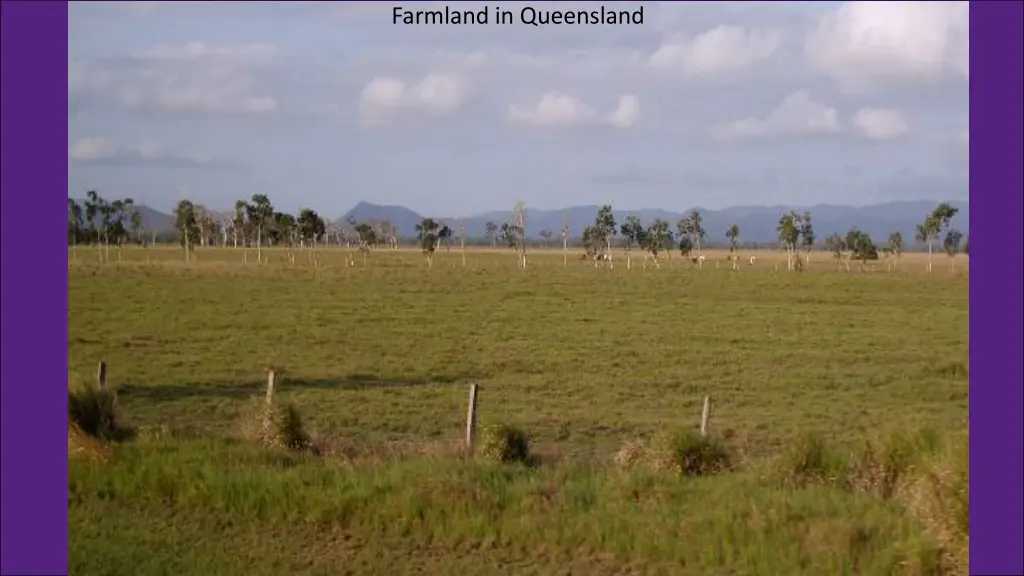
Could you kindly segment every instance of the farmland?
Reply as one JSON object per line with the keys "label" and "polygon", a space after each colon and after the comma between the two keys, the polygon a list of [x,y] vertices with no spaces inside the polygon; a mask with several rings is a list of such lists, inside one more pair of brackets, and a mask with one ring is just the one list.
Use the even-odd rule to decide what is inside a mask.
{"label": "farmland", "polygon": [[[92,382],[98,360],[106,361],[121,420],[136,437],[110,445],[105,460],[70,460],[69,508],[71,574],[290,573],[654,574],[942,573],[961,568],[966,543],[952,537],[944,519],[921,511],[919,477],[958,464],[948,451],[966,436],[968,412],[968,257],[960,255],[952,271],[944,254],[927,273],[927,254],[904,254],[895,270],[880,261],[841,269],[827,252],[815,252],[805,271],[786,271],[786,254],[766,252],[735,270],[713,251],[701,268],[676,256],[655,267],[616,254],[614,269],[596,267],[575,252],[531,251],[524,270],[510,250],[439,250],[429,268],[418,251],[378,249],[348,263],[345,249],[296,250],[294,264],[283,249],[263,249],[267,263],[256,264],[254,249],[198,248],[194,263],[184,264],[181,250],[130,248],[98,265],[95,247],[69,250],[69,386]],[[728,471],[692,478],[616,463],[624,445],[699,425],[704,395],[713,399],[710,435],[732,454]],[[820,440],[828,450],[815,467],[847,471],[869,441],[886,446],[898,432],[922,459],[909,466],[899,497],[812,474],[788,482]],[[537,463],[507,466],[458,455],[470,384],[479,384],[479,426],[507,423],[528,432]],[[267,367],[280,376],[274,401],[298,408],[319,452],[309,456],[258,445],[243,433],[265,389]]]}

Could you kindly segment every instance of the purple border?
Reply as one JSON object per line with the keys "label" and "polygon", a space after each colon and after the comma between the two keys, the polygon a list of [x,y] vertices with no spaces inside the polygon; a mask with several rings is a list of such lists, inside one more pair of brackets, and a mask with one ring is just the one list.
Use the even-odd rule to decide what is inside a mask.
{"label": "purple border", "polygon": [[1022,174],[1022,106],[1024,102],[1022,65],[1022,2],[988,1],[970,3],[971,58],[970,115],[970,183],[972,206],[970,292],[970,448],[971,452],[970,517],[970,573],[991,575],[1024,574],[1020,544],[1022,536],[1022,425],[1022,266],[1020,257],[1022,200],[1024,189]]}
{"label": "purple border", "polygon": [[[0,77],[4,92],[0,105],[0,331],[0,470],[0,574],[61,574],[67,572],[67,462],[63,454],[64,396],[59,384],[66,376],[52,356],[66,350],[66,249],[61,228],[42,235],[18,216],[39,211],[60,213],[64,180],[57,180],[66,150],[62,126],[56,123],[61,97],[59,39],[66,39],[67,4],[63,2],[4,2],[0,6]],[[971,190],[981,191],[972,206],[974,219],[985,224],[972,226],[971,307],[971,572],[977,574],[1024,574],[1020,544],[1022,537],[1022,422],[1022,276],[1021,261],[1005,248],[1021,244],[1022,180],[1022,37],[1023,2],[977,1],[971,4],[971,131]],[[32,252],[15,248],[21,239],[35,237]]]}
{"label": "purple border", "polygon": [[[0,472],[0,574],[66,574],[68,569],[67,462],[64,452],[67,401],[60,384],[66,380],[67,308],[66,230],[58,220],[46,220],[42,234],[26,214],[59,214],[64,203],[66,146],[64,123],[57,123],[67,89],[60,72],[66,50],[61,50],[61,39],[66,41],[68,6],[66,2],[3,2],[0,6],[0,148],[0,350]],[[25,249],[25,240],[31,238],[32,250]]]}

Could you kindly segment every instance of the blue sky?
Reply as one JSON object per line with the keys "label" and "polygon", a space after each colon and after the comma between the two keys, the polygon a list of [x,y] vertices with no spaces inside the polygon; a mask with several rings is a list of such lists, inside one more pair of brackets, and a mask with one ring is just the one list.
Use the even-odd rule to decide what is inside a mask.
{"label": "blue sky", "polygon": [[[390,23],[394,5],[426,10],[446,5],[438,2],[292,2],[71,2],[69,6],[68,129],[69,195],[80,197],[90,188],[166,210],[183,197],[221,210],[254,193],[268,193],[279,209],[313,208],[337,218],[359,201],[404,205],[423,213],[459,216],[512,207],[518,199],[540,209],[610,202],[623,209],[704,207],[711,209],[744,204],[871,204],[894,200],[967,200],[968,190],[968,11],[966,2],[786,2],[604,3],[612,9],[644,7],[643,25],[599,26],[403,26]],[[449,2],[461,8],[593,10],[598,2]]]}

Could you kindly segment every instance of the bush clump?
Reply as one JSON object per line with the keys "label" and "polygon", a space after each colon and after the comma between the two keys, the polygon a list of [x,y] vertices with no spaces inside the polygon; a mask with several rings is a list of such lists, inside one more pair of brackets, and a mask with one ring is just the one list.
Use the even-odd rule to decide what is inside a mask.
{"label": "bush clump", "polygon": [[844,458],[830,450],[825,441],[817,434],[809,433],[797,437],[782,454],[776,465],[776,472],[780,480],[787,485],[801,488],[811,484],[842,485],[847,482],[848,470],[849,466]]}
{"label": "bush clump", "polygon": [[247,410],[242,420],[241,433],[244,438],[274,448],[283,448],[287,450],[296,452],[315,451],[312,437],[307,431],[301,413],[297,407],[292,404],[287,404],[282,407],[272,406],[267,406],[263,400],[254,400],[252,409]]}
{"label": "bush clump", "polygon": [[74,390],[69,388],[68,410],[69,424],[75,426],[82,432],[97,439],[106,440],[113,440],[120,431],[117,415],[117,401],[115,392],[102,390],[97,387],[88,385],[83,385]]}
{"label": "bush clump", "polygon": [[969,505],[969,438],[965,436],[948,439],[941,448],[925,456],[916,477],[899,496],[922,522],[927,530],[940,544],[944,561],[949,567],[951,573],[966,572],[969,564],[969,526],[970,522]]}
{"label": "bush clump", "polygon": [[312,446],[312,441],[310,436],[307,432],[304,425],[301,414],[297,408],[292,404],[288,404],[284,408],[278,415],[276,422],[278,441],[287,449],[293,451],[304,451],[309,450]]}
{"label": "bush clump", "polygon": [[717,474],[728,470],[731,465],[731,456],[727,447],[719,441],[710,437],[704,437],[692,430],[684,430],[679,432],[662,436],[656,439],[650,451],[653,467],[661,471],[672,471],[681,476],[703,476]]}
{"label": "bush clump", "polygon": [[502,424],[485,429],[480,439],[480,455],[486,459],[505,464],[522,463],[528,463],[530,459],[530,443],[528,435],[522,429],[506,424]]}

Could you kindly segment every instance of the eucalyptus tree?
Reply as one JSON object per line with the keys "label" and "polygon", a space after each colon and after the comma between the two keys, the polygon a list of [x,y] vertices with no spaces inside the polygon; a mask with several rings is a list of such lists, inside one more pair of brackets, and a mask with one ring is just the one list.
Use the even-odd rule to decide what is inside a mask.
{"label": "eucalyptus tree", "polygon": [[82,206],[77,203],[74,199],[68,198],[68,243],[73,246],[77,246],[78,241],[84,226],[84,216]]}
{"label": "eucalyptus tree", "polygon": [[702,249],[702,244],[706,238],[706,232],[702,224],[702,216],[699,211],[694,209],[690,211],[689,215],[684,219],[684,227],[690,237],[697,252],[700,253]]}
{"label": "eucalyptus tree", "polygon": [[499,238],[498,231],[499,233],[499,226],[493,222],[489,221],[485,223],[485,236],[491,240],[493,246],[496,246],[497,242]]}
{"label": "eucalyptus tree", "polygon": [[297,242],[298,236],[298,229],[296,217],[290,213],[280,212],[273,212],[267,232],[268,239],[272,245],[283,246],[287,247],[287,257],[290,264],[294,264],[295,260],[294,255],[294,247]]}
{"label": "eucalyptus tree", "polygon": [[561,231],[561,236],[563,248],[563,267],[567,266],[568,252],[567,244],[570,231],[569,221],[567,216],[563,216],[563,219]]}
{"label": "eucalyptus tree", "polygon": [[145,242],[144,236],[145,230],[144,222],[142,216],[137,207],[133,205],[130,209],[129,222],[131,229],[132,235],[137,243],[144,246]]}
{"label": "eucalyptus tree", "polygon": [[860,261],[862,270],[864,269],[868,260],[878,260],[877,248],[869,235],[865,232],[853,227],[847,233],[845,239],[845,245],[850,252],[852,258]]}
{"label": "eucalyptus tree", "polygon": [[695,249],[699,255],[693,260],[702,267],[704,259],[701,256],[701,248],[702,244],[706,238],[706,231],[703,227],[701,213],[697,210],[691,210],[690,213],[678,221],[676,225],[679,239],[680,239],[680,251],[683,256],[688,257]]}
{"label": "eucalyptus tree", "polygon": [[692,252],[694,248],[693,241],[689,235],[685,234],[680,234],[679,238],[678,247],[680,254],[684,258],[688,258]]}
{"label": "eucalyptus tree", "polygon": [[641,246],[644,242],[644,235],[645,231],[639,217],[632,215],[627,217],[625,222],[620,225],[620,232],[623,238],[623,244],[627,259],[627,270],[631,270],[631,250],[634,245]]}
{"label": "eucalyptus tree", "polygon": [[195,205],[194,209],[197,225],[199,229],[199,245],[203,247],[212,244],[211,238],[215,236],[219,229],[219,225],[216,219],[210,210],[200,205]]}
{"label": "eucalyptus tree", "polygon": [[272,221],[274,210],[270,200],[265,194],[254,194],[245,207],[247,221],[255,228],[256,238],[257,258],[259,262],[263,263],[262,254],[262,249],[264,233],[265,229]]}
{"label": "eucalyptus tree", "polygon": [[248,204],[243,200],[237,200],[234,207],[234,211],[232,219],[233,239],[234,247],[237,248],[239,244],[239,238],[241,237],[243,247],[247,246],[248,230],[249,221],[248,220]]}
{"label": "eucalyptus tree", "polygon": [[943,247],[950,259],[950,263],[951,271],[955,271],[955,256],[960,251],[961,243],[963,237],[962,233],[955,229],[949,228],[946,233],[943,243]]}
{"label": "eucalyptus tree", "polygon": [[460,218],[458,222],[458,236],[460,243],[460,250],[462,263],[462,267],[466,268],[466,260],[465,247],[467,231],[467,224],[465,218]]}
{"label": "eucalyptus tree", "polygon": [[932,242],[936,234],[935,232],[936,224],[929,215],[923,223],[916,225],[915,240],[918,244],[927,244],[928,248],[928,260],[927,269],[930,273],[932,269]]}
{"label": "eucalyptus tree", "polygon": [[787,254],[787,270],[793,270],[794,266],[793,256],[800,237],[799,218],[797,214],[791,211],[783,215],[778,222],[777,229],[778,238]]}
{"label": "eucalyptus tree", "polygon": [[816,239],[816,235],[812,223],[811,213],[806,211],[798,216],[797,224],[800,238],[800,243],[804,250],[806,263],[810,264],[810,253],[813,248]]}
{"label": "eucalyptus tree", "polygon": [[432,267],[432,259],[434,254],[437,249],[439,241],[439,234],[441,230],[441,225],[431,218],[424,218],[420,223],[415,226],[415,229],[420,246],[427,259],[428,267]]}
{"label": "eucalyptus tree", "polygon": [[517,250],[517,261],[519,267],[525,268],[527,264],[526,255],[525,222],[526,216],[526,207],[524,202],[518,201],[515,206],[510,220],[506,232],[513,243],[513,247]]}
{"label": "eucalyptus tree", "polygon": [[849,260],[846,256],[847,245],[845,239],[837,233],[834,233],[825,239],[825,245],[832,254],[835,259],[838,266],[844,266],[849,271]]}
{"label": "eucalyptus tree", "polygon": [[601,206],[596,216],[594,226],[600,234],[604,244],[603,248],[604,254],[611,255],[611,243],[617,231],[615,218],[612,210],[612,206],[610,204]]}
{"label": "eucalyptus tree", "polygon": [[386,242],[388,247],[393,250],[397,250],[398,246],[397,239],[398,232],[396,227],[390,220],[384,220],[380,222],[380,228],[381,238],[377,239],[380,241]]}
{"label": "eucalyptus tree", "polygon": [[182,200],[176,206],[174,212],[175,226],[179,233],[179,241],[184,251],[186,263],[194,257],[194,250],[195,242],[199,234],[199,228],[196,220],[195,207],[189,200]]}
{"label": "eucalyptus tree", "polygon": [[[438,241],[437,249],[439,250],[446,240],[450,240],[453,235],[452,229],[447,225],[442,225],[437,235]],[[450,252],[450,246],[446,246],[446,250]]]}
{"label": "eucalyptus tree", "polygon": [[669,252],[673,241],[673,235],[668,222],[660,218],[656,218],[647,229],[642,237],[644,242],[643,247],[651,257],[656,267],[660,268],[659,255],[663,252]]}
{"label": "eucalyptus tree", "polygon": [[296,222],[299,240],[302,247],[308,247],[315,248],[319,241],[326,232],[326,224],[321,216],[314,210],[307,208],[300,209]]}
{"label": "eucalyptus tree", "polygon": [[894,268],[898,266],[898,262],[902,255],[903,249],[903,241],[902,234],[898,231],[889,235],[885,250],[886,252],[892,260],[892,265]]}
{"label": "eucalyptus tree", "polygon": [[584,258],[588,258],[594,260],[595,268],[605,255],[606,239],[606,235],[600,228],[595,225],[590,225],[585,228],[581,236],[581,243],[584,248],[585,252]]}
{"label": "eucalyptus tree", "polygon": [[726,230],[725,235],[729,243],[729,258],[732,263],[732,268],[735,270],[738,266],[738,247],[740,232],[739,228],[737,224],[732,224]]}
{"label": "eucalyptus tree", "polygon": [[551,241],[554,235],[552,230],[548,229],[544,229],[539,232],[539,235],[544,241],[545,248],[551,248]]}
{"label": "eucalyptus tree", "polygon": [[129,198],[112,201],[109,206],[110,217],[108,221],[107,239],[112,239],[117,248],[119,262],[122,258],[122,247],[125,240],[129,238],[128,228],[124,224],[129,217],[134,205],[134,200]]}
{"label": "eucalyptus tree", "polygon": [[938,239],[939,234],[944,231],[948,234],[951,229],[951,223],[959,210],[947,202],[943,202],[938,205],[926,219],[925,223],[930,224],[928,228],[929,262],[929,271],[931,271],[932,265],[932,242]]}
{"label": "eucalyptus tree", "polygon": [[97,248],[101,250],[101,232],[96,219],[100,216],[101,207],[105,204],[105,200],[101,198],[95,190],[89,190],[86,194],[86,198],[84,206],[85,217],[88,231],[90,237],[95,239]]}
{"label": "eucalyptus tree", "polygon": [[364,268],[367,264],[368,254],[372,249],[378,245],[380,240],[378,236],[377,228],[369,221],[365,221],[354,225],[353,229],[356,235],[358,244],[358,249],[362,253]]}

